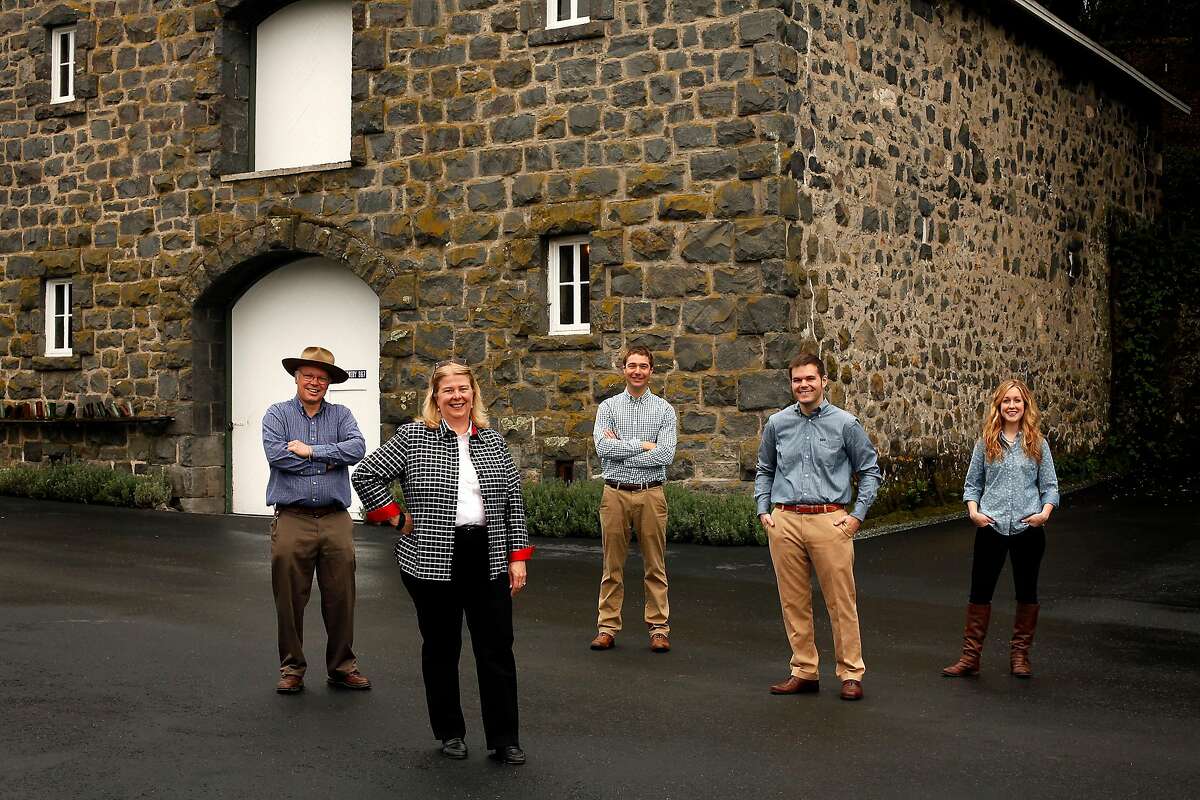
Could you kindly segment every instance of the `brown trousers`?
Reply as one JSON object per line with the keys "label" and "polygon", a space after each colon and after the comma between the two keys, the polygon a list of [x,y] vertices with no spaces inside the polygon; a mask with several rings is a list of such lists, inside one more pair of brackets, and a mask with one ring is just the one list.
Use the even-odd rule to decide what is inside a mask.
{"label": "brown trousers", "polygon": [[810,680],[818,679],[818,655],[814,634],[811,574],[815,571],[824,597],[832,628],[835,654],[837,660],[836,673],[839,680],[861,680],[866,669],[862,657],[853,571],[854,555],[853,539],[832,523],[841,513],[801,514],[775,509],[770,516],[776,525],[768,530],[769,548],[776,575],[785,628],[792,650],[791,675]]}
{"label": "brown trousers", "polygon": [[665,545],[667,522],[667,504],[662,486],[640,491],[627,491],[605,486],[599,511],[602,531],[603,549],[603,570],[599,596],[598,630],[615,635],[622,629],[622,609],[624,594],[624,568],[628,553],[631,529],[636,529],[644,564],[645,605],[644,610],[645,621],[651,632],[669,633],[668,585],[665,564]]}
{"label": "brown trousers", "polygon": [[307,666],[303,651],[304,610],[310,595],[315,571],[321,596],[321,609],[327,635],[326,663],[329,675],[344,674],[358,670],[352,650],[355,596],[355,557],[352,519],[345,510],[318,517],[281,510],[271,522],[271,554],[272,580],[278,623],[278,644],[281,673],[304,676]]}

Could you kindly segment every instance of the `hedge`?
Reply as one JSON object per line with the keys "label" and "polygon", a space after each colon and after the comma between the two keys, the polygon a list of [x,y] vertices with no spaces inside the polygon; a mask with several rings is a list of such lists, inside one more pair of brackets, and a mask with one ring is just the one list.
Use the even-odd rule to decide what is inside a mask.
{"label": "hedge", "polygon": [[40,467],[21,465],[0,469],[0,495],[90,504],[145,508],[165,507],[171,499],[172,493],[170,483],[163,474],[137,475],[104,467],[81,464],[65,464]]}

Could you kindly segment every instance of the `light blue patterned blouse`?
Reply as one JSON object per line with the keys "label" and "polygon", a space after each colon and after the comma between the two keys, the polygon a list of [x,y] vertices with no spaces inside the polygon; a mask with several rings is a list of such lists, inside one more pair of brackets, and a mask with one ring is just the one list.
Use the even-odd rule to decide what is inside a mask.
{"label": "light blue patterned blouse", "polygon": [[982,440],[977,441],[965,480],[963,502],[976,501],[981,512],[995,521],[994,529],[1003,536],[1019,533],[1030,527],[1023,519],[1041,511],[1046,503],[1057,508],[1060,502],[1057,477],[1049,445],[1043,438],[1041,464],[1027,457],[1021,445],[1022,435],[1018,433],[1016,441],[1009,445],[1002,436],[1003,453],[1000,458],[990,463],[986,462],[985,446]]}

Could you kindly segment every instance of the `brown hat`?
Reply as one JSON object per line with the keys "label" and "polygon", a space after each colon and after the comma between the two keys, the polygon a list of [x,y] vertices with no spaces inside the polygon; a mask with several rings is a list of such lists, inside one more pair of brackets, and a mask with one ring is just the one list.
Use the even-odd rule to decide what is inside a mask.
{"label": "brown hat", "polygon": [[347,381],[349,377],[345,371],[336,366],[333,354],[329,351],[321,347],[312,346],[304,349],[299,358],[286,358],[282,360],[283,366],[288,373],[292,375],[302,366],[314,366],[325,370],[329,375],[331,383],[338,384]]}

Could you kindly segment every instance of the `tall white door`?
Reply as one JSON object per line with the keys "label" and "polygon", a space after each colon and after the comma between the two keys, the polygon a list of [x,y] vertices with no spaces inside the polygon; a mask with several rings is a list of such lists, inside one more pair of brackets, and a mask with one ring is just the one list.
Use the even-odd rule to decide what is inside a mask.
{"label": "tall white door", "polygon": [[[322,257],[300,259],[272,272],[253,285],[234,305],[231,316],[232,444],[232,512],[261,515],[273,513],[265,499],[269,470],[262,444],[262,419],[269,405],[295,396],[295,381],[281,366],[282,358],[297,357],[306,346],[323,346],[334,354],[336,363],[353,376],[345,384],[331,385],[325,400],[349,407],[365,437],[368,453],[379,445],[380,412],[379,393],[379,300],[370,287],[347,269]],[[357,519],[360,502],[355,494],[351,508]]]}

